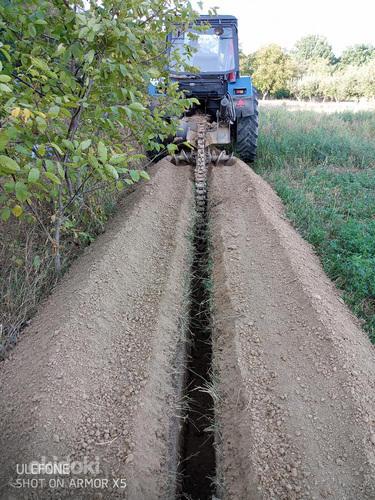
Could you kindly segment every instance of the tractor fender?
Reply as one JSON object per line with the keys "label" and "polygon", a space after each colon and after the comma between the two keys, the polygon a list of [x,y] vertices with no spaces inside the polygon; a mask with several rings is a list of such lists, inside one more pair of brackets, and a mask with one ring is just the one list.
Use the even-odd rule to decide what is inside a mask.
{"label": "tractor fender", "polygon": [[254,101],[252,81],[250,76],[244,76],[238,78],[233,82],[228,83],[228,92],[232,97],[237,119],[239,117],[246,117],[250,116],[254,114]]}
{"label": "tractor fender", "polygon": [[235,96],[237,97],[233,97],[233,102],[237,118],[242,117],[247,117],[253,115],[255,111],[254,108],[254,101],[253,96],[243,96],[239,97]]}

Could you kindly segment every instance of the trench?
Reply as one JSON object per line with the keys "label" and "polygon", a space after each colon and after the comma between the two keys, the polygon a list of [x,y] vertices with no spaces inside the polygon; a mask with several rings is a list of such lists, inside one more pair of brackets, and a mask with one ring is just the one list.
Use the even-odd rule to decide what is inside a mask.
{"label": "trench", "polygon": [[210,260],[207,212],[197,217],[194,232],[193,245],[194,253],[192,262],[190,311],[189,318],[189,348],[186,360],[186,379],[185,396],[187,403],[187,407],[180,437],[180,464],[179,468],[180,486],[177,495],[178,499],[202,500],[211,499],[215,493],[214,482],[216,465],[214,424],[215,420],[213,398],[207,390],[211,379],[212,361],[212,341],[210,299],[211,290],[210,283]]}

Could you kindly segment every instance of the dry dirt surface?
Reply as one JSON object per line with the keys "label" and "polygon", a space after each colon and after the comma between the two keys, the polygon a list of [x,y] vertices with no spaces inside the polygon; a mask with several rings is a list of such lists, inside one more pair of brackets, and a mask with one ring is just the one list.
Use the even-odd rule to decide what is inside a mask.
{"label": "dry dirt surface", "polygon": [[[190,169],[178,169],[164,159],[150,173],[152,179],[126,198],[107,231],[68,272],[24,334],[11,359],[1,366],[0,378],[2,401],[0,412],[1,431],[0,450],[0,499],[37,498],[114,498],[149,499],[166,498],[168,471],[170,455],[169,419],[174,411],[174,389],[172,385],[172,371],[181,335],[179,324],[183,302],[188,243],[187,236],[191,233],[193,194]],[[38,477],[22,473],[21,465],[33,461],[43,463],[43,456],[46,463],[63,462],[70,464],[73,476],[58,475],[65,482],[62,488],[49,487],[48,475],[42,488],[16,488],[7,484]],[[96,479],[96,488],[84,487],[79,479]]]}
{"label": "dry dirt surface", "polygon": [[[123,201],[108,230],[77,261],[42,307],[8,360],[0,366],[1,405],[0,410],[0,499],[116,499],[143,500],[172,499],[175,480],[179,402],[184,350],[187,285],[191,255],[190,239],[193,223],[192,169],[185,166],[176,167],[163,159],[150,173],[153,181],[142,184]],[[225,500],[290,499],[313,499],[352,500],[375,499],[375,357],[372,345],[325,275],[311,247],[303,241],[284,218],[282,204],[270,187],[243,163],[237,160],[234,166],[213,168],[210,175],[211,235],[213,247],[213,288],[215,312],[213,334],[214,369],[218,379],[215,392],[218,445],[217,452],[217,497]],[[31,461],[43,471],[43,463],[68,464],[67,474],[26,474]],[[38,478],[45,481],[29,488],[23,482]],[[48,482],[57,476],[62,484]]]}
{"label": "dry dirt surface", "polygon": [[375,359],[373,347],[324,273],[313,250],[291,227],[284,217],[281,202],[269,186],[242,162],[237,161],[234,166],[212,169],[210,195],[212,205],[213,275],[216,328],[214,334],[214,355],[219,378],[218,392],[221,402],[219,408],[222,436],[222,471],[227,499],[313,499],[352,500],[375,499]]}

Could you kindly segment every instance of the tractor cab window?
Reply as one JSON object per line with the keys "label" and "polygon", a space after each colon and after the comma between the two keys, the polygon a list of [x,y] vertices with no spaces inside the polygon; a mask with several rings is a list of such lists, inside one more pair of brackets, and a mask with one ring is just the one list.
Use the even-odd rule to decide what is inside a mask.
{"label": "tractor cab window", "polygon": [[[210,28],[206,33],[195,34],[198,36],[197,40],[192,40],[188,33],[183,33],[172,40],[172,46],[179,51],[182,59],[186,64],[198,67],[200,68],[200,73],[228,73],[235,70],[234,50],[232,28],[220,28],[221,34],[215,34],[214,28]],[[191,47],[197,50],[192,55]],[[193,29],[189,29],[190,32],[195,33]]]}

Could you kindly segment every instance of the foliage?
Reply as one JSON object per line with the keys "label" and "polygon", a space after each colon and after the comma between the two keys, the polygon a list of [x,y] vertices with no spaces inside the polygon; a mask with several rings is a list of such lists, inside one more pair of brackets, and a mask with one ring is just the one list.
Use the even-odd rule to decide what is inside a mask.
{"label": "foliage", "polygon": [[[192,102],[177,91],[176,85],[168,84],[166,49],[159,49],[166,32],[172,30],[175,23],[187,23],[197,17],[189,2],[153,0],[146,2],[131,0],[102,0],[100,5],[95,2],[52,0],[40,2],[36,0],[15,0],[0,6],[1,55],[0,70],[0,190],[0,210],[3,220],[13,217],[34,220],[41,226],[54,248],[56,270],[60,269],[60,254],[63,247],[62,234],[67,233],[74,215],[96,190],[121,189],[125,183],[131,184],[148,174],[130,165],[139,158],[138,145],[155,148],[159,141],[177,128],[175,122],[167,123],[163,118],[167,108],[171,115],[180,115]],[[152,78],[164,78],[164,93],[152,113],[148,107],[147,87]],[[180,55],[174,53],[174,59],[179,61]]]}
{"label": "foliage", "polygon": [[[270,96],[278,98],[295,97],[299,100],[306,99],[337,100],[358,100],[362,98],[371,99],[375,98],[375,47],[370,44],[358,44],[347,48],[339,59],[335,57],[327,39],[318,35],[311,35],[302,38],[296,42],[294,50],[289,55],[276,45],[269,45],[250,55],[240,54],[240,68],[242,73],[254,76],[256,85],[263,91],[263,97]],[[291,55],[297,66],[292,66],[288,60]],[[284,54],[284,58],[280,57],[280,51]],[[288,78],[288,73],[293,75]]]}
{"label": "foliage", "polygon": [[356,45],[348,47],[344,50],[340,58],[340,66],[343,68],[347,66],[361,66],[366,64],[375,58],[375,47],[370,44],[356,44]]}
{"label": "foliage", "polygon": [[311,99],[315,98],[335,100],[337,101],[353,99],[357,101],[363,97],[370,99],[375,98],[375,60],[371,60],[368,64],[360,66],[349,66],[343,70],[338,70],[330,74],[320,74],[316,73],[308,74],[304,74],[301,78],[292,80],[289,85],[292,93],[298,99]]}
{"label": "foliage", "polygon": [[294,56],[297,61],[301,62],[305,62],[316,61],[321,59],[325,60],[329,64],[334,64],[336,60],[331,47],[326,37],[321,36],[317,35],[308,35],[310,36],[303,37],[298,41],[296,42],[295,47]]}
{"label": "foliage", "polygon": [[252,63],[253,67],[253,80],[254,84],[263,94],[264,99],[269,94],[274,95],[284,90],[288,90],[288,83],[297,73],[297,68],[292,59],[281,47],[276,44],[270,44],[263,47],[255,53]]}
{"label": "foliage", "polygon": [[240,53],[240,61],[239,59],[240,65],[240,72],[242,76],[252,76],[254,71],[254,64],[255,56],[254,54],[246,55],[242,53],[241,55]]}
{"label": "foliage", "polygon": [[287,215],[305,238],[314,245],[327,273],[340,289],[345,300],[355,313],[362,318],[373,342],[375,342],[375,227],[374,221],[375,207],[375,147],[373,139],[375,131],[375,118],[372,112],[353,113],[321,114],[310,112],[291,112],[286,109],[269,108],[265,110],[261,108],[258,154],[254,169],[266,178],[274,187],[286,206]]}

